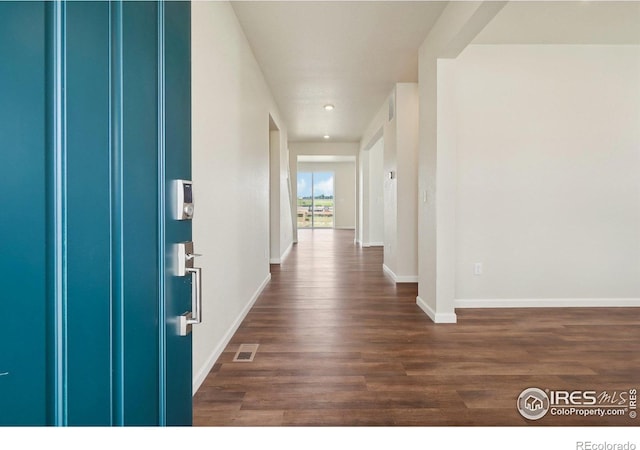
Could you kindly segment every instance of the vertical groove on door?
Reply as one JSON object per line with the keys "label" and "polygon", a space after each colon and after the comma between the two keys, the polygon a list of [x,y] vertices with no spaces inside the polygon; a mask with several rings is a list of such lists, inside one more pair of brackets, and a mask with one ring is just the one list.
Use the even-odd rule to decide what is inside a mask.
{"label": "vertical groove on door", "polygon": [[110,76],[110,123],[111,135],[110,139],[111,165],[110,169],[111,177],[110,183],[111,201],[111,260],[112,350],[111,354],[112,362],[112,425],[124,425],[124,304],[123,217],[123,161],[122,148],[123,136],[122,109],[123,105],[122,38],[122,1],[110,2],[111,53]]}
{"label": "vertical groove on door", "polygon": [[165,180],[166,174],[165,159],[166,155],[165,146],[165,103],[164,52],[165,32],[164,21],[164,2],[159,0],[158,5],[157,29],[158,49],[158,71],[157,75],[158,89],[158,199],[158,270],[159,276],[158,280],[159,306],[159,372],[159,414],[158,421],[160,426],[166,426],[166,360],[165,356],[166,350],[166,330],[164,325],[166,321],[165,300],[165,273],[167,269],[166,258],[166,246],[165,242],[166,236],[165,222],[166,218],[166,184]]}
{"label": "vertical groove on door", "polygon": [[67,229],[66,212],[67,193],[66,100],[66,6],[63,1],[57,0],[47,6],[47,25],[49,29],[47,57],[47,73],[49,92],[47,102],[47,133],[48,193],[48,236],[49,266],[47,272],[49,288],[53,295],[50,304],[49,335],[52,341],[48,367],[52,371],[49,381],[51,388],[48,422],[61,427],[68,424],[67,388]]}

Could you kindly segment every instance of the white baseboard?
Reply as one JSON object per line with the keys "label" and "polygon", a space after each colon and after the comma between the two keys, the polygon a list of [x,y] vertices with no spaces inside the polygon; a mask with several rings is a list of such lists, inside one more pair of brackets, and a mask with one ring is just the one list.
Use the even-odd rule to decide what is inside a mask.
{"label": "white baseboard", "polygon": [[384,247],[384,243],[382,242],[369,242],[367,245],[367,246],[372,247]]}
{"label": "white baseboard", "polygon": [[339,230],[355,230],[355,227],[353,226],[346,226],[344,227],[334,227],[334,229]]}
{"label": "white baseboard", "polygon": [[383,264],[383,272],[387,274],[394,282],[397,282],[397,278],[394,272],[385,264]]}
{"label": "white baseboard", "polygon": [[292,241],[287,248],[279,258],[270,258],[269,262],[271,263],[269,264],[280,264],[284,261],[291,251],[293,246],[293,241]]}
{"label": "white baseboard", "polygon": [[280,258],[280,261],[283,262],[287,258],[293,247],[293,241],[292,241],[287,248],[283,253]]}
{"label": "white baseboard", "polygon": [[416,303],[427,315],[435,323],[457,323],[457,315],[454,313],[438,313],[431,308],[425,301],[418,296],[416,299]]}
{"label": "white baseboard", "polygon": [[194,375],[192,385],[192,396],[196,393],[208,375],[215,363],[222,353],[248,313],[253,306],[260,295],[271,279],[271,274],[269,273],[232,324],[219,343],[215,347],[205,363]]}
{"label": "white baseboard", "polygon": [[541,299],[456,299],[454,303],[456,308],[510,308],[559,307],[640,307],[640,298],[545,298]]}
{"label": "white baseboard", "polygon": [[417,283],[418,281],[418,277],[417,275],[413,276],[399,276],[394,273],[387,265],[383,264],[383,271],[389,275],[395,283]]}
{"label": "white baseboard", "polygon": [[418,276],[416,275],[414,276],[396,276],[397,280],[396,282],[399,283],[418,283]]}

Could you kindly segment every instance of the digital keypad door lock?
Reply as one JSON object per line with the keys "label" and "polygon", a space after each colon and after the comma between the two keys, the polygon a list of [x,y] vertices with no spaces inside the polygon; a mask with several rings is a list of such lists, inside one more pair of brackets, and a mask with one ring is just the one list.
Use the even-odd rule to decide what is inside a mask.
{"label": "digital keypad door lock", "polygon": [[193,185],[192,181],[184,180],[175,180],[175,211],[174,215],[176,220],[192,220],[194,212],[193,191]]}

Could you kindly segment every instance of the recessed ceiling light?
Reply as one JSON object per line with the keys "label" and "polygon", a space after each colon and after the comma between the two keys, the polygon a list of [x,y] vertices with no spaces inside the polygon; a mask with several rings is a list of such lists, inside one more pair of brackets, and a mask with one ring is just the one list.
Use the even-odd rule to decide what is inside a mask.
{"label": "recessed ceiling light", "polygon": [[324,135],[323,138],[326,139],[330,139],[330,135]]}
{"label": "recessed ceiling light", "polygon": [[331,111],[335,108],[333,104],[326,104],[325,106],[324,104],[324,109],[327,111]]}

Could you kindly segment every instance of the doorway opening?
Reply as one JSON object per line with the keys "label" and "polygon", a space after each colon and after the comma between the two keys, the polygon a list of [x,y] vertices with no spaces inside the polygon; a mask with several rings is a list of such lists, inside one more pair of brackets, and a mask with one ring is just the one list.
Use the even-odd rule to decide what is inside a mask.
{"label": "doorway opening", "polygon": [[269,115],[269,246],[268,250],[269,260],[270,264],[276,264],[280,263],[281,256],[280,229],[280,181],[281,163],[280,130],[271,115]]}
{"label": "doorway opening", "polygon": [[294,158],[291,165],[292,203],[292,218],[294,222],[296,239],[300,230],[355,230],[357,218],[357,163],[355,155],[315,154],[303,154],[300,148],[296,148]]}
{"label": "doorway opening", "polygon": [[335,224],[335,186],[334,181],[335,177],[333,172],[298,172],[297,177],[297,224],[298,228],[334,228]]}

